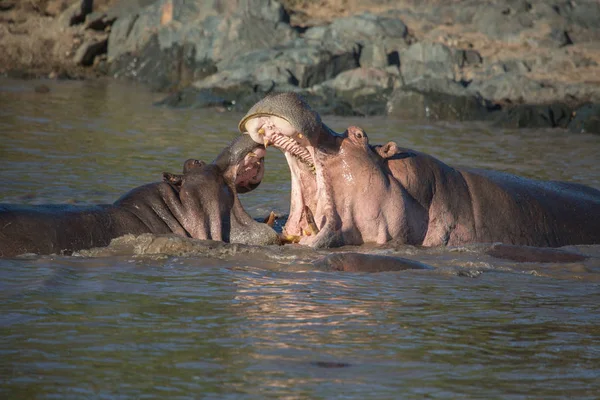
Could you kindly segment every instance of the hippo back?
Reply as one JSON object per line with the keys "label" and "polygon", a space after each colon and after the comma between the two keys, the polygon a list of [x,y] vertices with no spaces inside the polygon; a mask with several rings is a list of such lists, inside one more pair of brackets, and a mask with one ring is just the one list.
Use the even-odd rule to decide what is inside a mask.
{"label": "hippo back", "polygon": [[[473,202],[473,211],[480,241],[499,241],[516,244],[557,247],[572,244],[593,244],[600,243],[600,191],[581,184],[557,181],[545,181],[530,179],[501,172],[476,169],[462,169],[462,173],[472,194]],[[509,236],[514,240],[501,240]]]}

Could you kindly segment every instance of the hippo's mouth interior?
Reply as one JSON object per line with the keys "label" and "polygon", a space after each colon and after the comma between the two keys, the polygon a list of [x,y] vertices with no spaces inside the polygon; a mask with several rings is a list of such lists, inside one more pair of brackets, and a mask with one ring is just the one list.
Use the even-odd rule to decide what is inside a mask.
{"label": "hippo's mouth interior", "polygon": [[235,182],[237,193],[244,193],[253,190],[259,185],[263,178],[264,174],[264,158],[266,154],[265,147],[259,146],[249,153],[235,166],[237,169],[235,175]]}
{"label": "hippo's mouth interior", "polygon": [[262,115],[248,120],[245,125],[246,132],[258,143],[264,144],[266,148],[269,144],[279,149],[284,153],[290,169],[291,177],[291,196],[290,213],[283,232],[283,241],[294,242],[302,242],[318,234],[325,224],[326,220],[323,212],[328,202],[326,192],[323,188],[323,174],[320,164],[315,156],[315,150],[306,134],[298,131],[285,119],[271,115]]}

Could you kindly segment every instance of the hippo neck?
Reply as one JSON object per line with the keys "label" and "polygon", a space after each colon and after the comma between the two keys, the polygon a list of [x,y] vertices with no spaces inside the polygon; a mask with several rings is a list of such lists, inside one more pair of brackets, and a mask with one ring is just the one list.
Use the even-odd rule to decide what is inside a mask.
{"label": "hippo neck", "polygon": [[231,210],[230,217],[230,221],[229,242],[253,245],[262,245],[279,244],[279,238],[277,234],[271,227],[264,223],[260,223],[254,220],[244,209],[236,193],[234,197],[234,204]]}
{"label": "hippo neck", "polygon": [[136,225],[145,226],[147,233],[161,234],[170,233],[174,233],[187,238],[190,234],[184,229],[182,222],[173,211],[181,207],[178,190],[169,184],[164,182],[156,182],[133,189],[117,200],[108,210],[111,214],[120,215],[128,214],[130,219],[135,221]]}

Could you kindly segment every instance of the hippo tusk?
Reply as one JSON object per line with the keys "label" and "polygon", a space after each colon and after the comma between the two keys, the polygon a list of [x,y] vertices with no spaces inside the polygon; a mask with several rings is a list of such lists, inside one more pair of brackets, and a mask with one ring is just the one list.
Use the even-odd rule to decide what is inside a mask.
{"label": "hippo tusk", "polygon": [[266,138],[264,140],[264,147],[267,148],[270,144],[270,140]]}
{"label": "hippo tusk", "polygon": [[305,205],[304,210],[305,214],[308,225],[309,230],[312,235],[316,235],[320,232],[314,220],[314,217],[309,207]]}
{"label": "hippo tusk", "polygon": [[265,132],[264,128],[259,128],[261,129],[258,129],[257,133],[260,135],[264,135],[265,133]]}
{"label": "hippo tusk", "polygon": [[274,222],[276,218],[274,211],[271,211],[269,215],[264,221],[268,226],[273,227],[274,223]]}
{"label": "hippo tusk", "polygon": [[283,244],[290,243],[299,243],[299,242],[301,238],[302,237],[294,235],[290,235],[284,234],[286,235],[281,235],[280,239]]}

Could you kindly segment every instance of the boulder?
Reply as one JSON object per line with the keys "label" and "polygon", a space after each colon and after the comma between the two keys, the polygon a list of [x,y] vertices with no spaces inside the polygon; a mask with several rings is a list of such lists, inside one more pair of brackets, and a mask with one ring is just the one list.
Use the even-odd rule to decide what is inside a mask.
{"label": "boulder", "polygon": [[518,73],[508,72],[509,73],[499,74],[488,79],[474,79],[469,86],[469,91],[493,102],[514,103],[526,103],[535,104],[549,102],[556,98],[556,90],[552,85],[532,79]]}
{"label": "boulder", "polygon": [[333,51],[346,51],[355,50],[357,46],[360,57],[359,63],[361,67],[368,67],[383,68],[389,65],[398,65],[398,52],[407,47],[411,39],[408,32],[408,28],[400,18],[380,16],[370,13],[335,19],[332,23],[326,26],[320,26],[308,29],[305,33],[304,38],[311,43],[315,43]]}
{"label": "boulder", "polygon": [[586,104],[576,109],[573,113],[573,117],[568,126],[569,131],[576,133],[591,133],[600,134],[600,103],[589,103],[591,104]]}
{"label": "boulder", "polygon": [[550,104],[521,104],[507,107],[500,113],[494,116],[494,124],[506,128],[556,128],[554,127],[566,128],[570,121],[572,113],[572,109],[567,104],[561,103],[552,103]]}
{"label": "boulder", "polygon": [[[399,79],[399,72],[397,68],[392,66],[385,69],[371,68],[362,67],[342,72],[334,78],[319,85],[313,88],[312,92],[323,97],[333,97],[350,106],[352,110],[352,114],[365,116],[370,115],[383,115],[386,111],[386,104],[388,99]],[[336,93],[332,96],[331,93]]]}
{"label": "boulder", "polygon": [[464,64],[464,52],[460,50],[449,47],[439,43],[423,43],[419,42],[399,52],[401,74],[405,83],[408,84],[413,81],[426,77],[444,78],[451,80],[460,80],[459,69]]}
{"label": "boulder", "polygon": [[74,59],[75,63],[84,66],[90,66],[94,64],[94,59],[98,56],[106,53],[107,49],[107,37],[100,36],[87,39],[78,49],[75,54]]}
{"label": "boulder", "polygon": [[[113,76],[119,78],[127,78],[136,80],[146,84],[153,90],[160,91],[170,90],[185,87],[198,79],[213,74],[216,70],[216,66],[209,61],[199,61],[195,55],[195,46],[190,43],[176,44],[167,48],[161,48],[158,37],[154,35],[149,38],[144,47],[133,53],[126,53],[116,59],[109,60],[109,73]],[[109,38],[109,52],[110,50],[110,36]]]}
{"label": "boulder", "polygon": [[458,121],[489,119],[491,112],[497,111],[499,107],[477,95],[472,93],[463,85],[444,77],[435,78],[421,77],[395,90],[387,103],[387,114],[394,117],[408,120],[413,119],[451,120]]}
{"label": "boulder", "polygon": [[259,94],[263,95],[271,91],[296,90],[300,88],[308,88],[332,78],[341,72],[358,66],[358,58],[355,53],[341,51],[336,54],[322,48],[311,46],[301,41],[290,47],[276,48],[260,50],[243,54],[231,61],[230,65],[226,66],[221,64],[222,70],[193,83],[194,87],[198,89],[209,89],[220,94],[233,101],[249,95]]}
{"label": "boulder", "polygon": [[[293,39],[297,34],[286,22],[289,18],[278,1],[240,0],[224,3],[218,0],[205,1],[170,0],[166,2],[153,2],[148,5],[117,19],[112,28],[109,39],[108,56],[111,74],[115,76],[123,76],[149,83],[154,90],[165,90],[185,86],[185,84],[216,71],[216,64],[225,65],[240,55],[259,49],[266,49]],[[186,77],[181,77],[178,68],[182,65],[186,66]]]}

